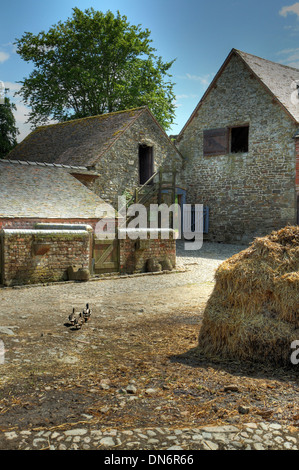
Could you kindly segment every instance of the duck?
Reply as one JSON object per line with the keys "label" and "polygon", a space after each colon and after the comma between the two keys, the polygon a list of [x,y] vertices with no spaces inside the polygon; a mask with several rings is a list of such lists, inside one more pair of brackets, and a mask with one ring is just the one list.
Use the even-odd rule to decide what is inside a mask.
{"label": "duck", "polygon": [[74,324],[76,328],[76,329],[80,329],[84,323],[85,321],[82,313],[80,312],[78,317],[76,319],[75,317],[75,322]]}
{"label": "duck", "polygon": [[85,308],[83,310],[83,317],[86,323],[90,318],[91,314],[91,309],[89,308],[89,304],[87,303]]}
{"label": "duck", "polygon": [[76,320],[75,308],[73,308],[72,312],[69,316],[68,318],[71,325],[74,325]]}

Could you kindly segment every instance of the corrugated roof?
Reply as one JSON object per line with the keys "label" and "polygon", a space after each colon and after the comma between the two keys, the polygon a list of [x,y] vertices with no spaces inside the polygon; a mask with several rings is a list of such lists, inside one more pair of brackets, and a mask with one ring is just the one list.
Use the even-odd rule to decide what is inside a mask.
{"label": "corrugated roof", "polygon": [[75,178],[62,168],[52,167],[47,167],[39,165],[26,165],[7,162],[0,160],[0,217],[57,218],[81,219],[94,218],[100,219],[105,216],[114,216],[113,208],[103,200],[87,188]]}
{"label": "corrugated roof", "polygon": [[129,110],[78,119],[50,125],[39,127],[31,133],[17,146],[9,153],[8,158],[12,160],[18,160],[68,165],[75,166],[92,167],[99,157],[103,155],[111,146],[126,130],[147,108],[141,107]]}

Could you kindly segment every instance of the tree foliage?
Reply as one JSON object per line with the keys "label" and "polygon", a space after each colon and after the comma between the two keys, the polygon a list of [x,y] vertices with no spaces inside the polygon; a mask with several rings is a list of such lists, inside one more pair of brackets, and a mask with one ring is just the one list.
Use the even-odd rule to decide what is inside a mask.
{"label": "tree foliage", "polygon": [[16,40],[18,54],[27,62],[33,62],[34,68],[28,78],[24,78],[19,92],[26,104],[31,107],[28,121],[34,125],[46,123],[50,118],[60,121],[122,110],[147,105],[163,126],[167,129],[173,121],[175,111],[173,85],[169,71],[174,61],[164,62],[161,57],[155,55],[156,51],[152,46],[149,29],[142,30],[140,25],[136,26],[129,23],[126,16],[121,16],[119,12],[115,15],[110,11],[104,14],[92,8],[84,11],[74,7],[72,17],[51,27],[47,33],[43,31],[36,35],[26,32],[21,39]]}
{"label": "tree foliage", "polygon": [[4,158],[17,144],[16,138],[19,132],[15,124],[15,118],[13,112],[16,108],[15,104],[10,102],[9,98],[5,96],[4,100],[4,104],[0,104],[0,158]]}

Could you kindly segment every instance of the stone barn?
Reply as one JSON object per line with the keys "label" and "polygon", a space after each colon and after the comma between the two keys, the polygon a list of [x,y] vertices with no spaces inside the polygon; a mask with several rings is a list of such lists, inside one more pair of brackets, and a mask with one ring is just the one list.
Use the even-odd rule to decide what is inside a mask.
{"label": "stone barn", "polygon": [[261,236],[290,224],[298,224],[299,164],[299,98],[298,94],[299,70],[279,64],[233,49],[228,56],[209,87],[180,133],[176,138],[176,144],[185,161],[184,177],[187,189],[187,204],[202,204],[209,208],[209,231],[207,238],[212,241],[247,243],[257,236]]}
{"label": "stone barn", "polygon": [[94,174],[85,168],[38,162],[11,160],[0,160],[0,284],[11,285],[58,281],[70,279],[78,280],[106,273],[116,272],[129,273],[147,271],[147,260],[154,257],[161,263],[160,269],[172,269],[175,265],[175,239],[173,233],[168,241],[158,233],[154,240],[147,236],[139,243],[126,235],[119,239],[118,234],[119,225],[123,219],[111,205],[107,203],[74,177],[77,172],[89,176]]}
{"label": "stone barn", "polygon": [[[165,172],[172,173],[175,168],[176,174],[176,188],[179,195],[184,194],[184,187],[181,172],[183,161],[179,151],[147,107],[139,108],[95,116],[39,127],[31,133],[15,148],[8,154],[8,159],[61,165],[96,194],[117,209],[118,197],[124,194],[132,195],[135,189],[142,186],[162,167]],[[172,180],[170,175],[163,179]]]}
{"label": "stone barn", "polygon": [[[98,223],[115,227],[115,219],[116,215],[114,209],[86,187],[64,169],[58,166],[41,163],[0,160],[0,284],[9,285],[59,281],[70,279],[70,270],[75,269],[77,278],[88,277],[90,273],[95,271],[97,265],[95,257],[98,252],[95,246],[94,234]],[[68,168],[73,172],[77,168]]]}
{"label": "stone barn", "polygon": [[114,221],[115,213],[113,208],[72,176],[68,171],[79,171],[75,166],[67,171],[61,167],[49,164],[17,161],[0,160],[0,229],[34,229],[37,223],[68,224],[88,224],[94,229],[100,220]]}

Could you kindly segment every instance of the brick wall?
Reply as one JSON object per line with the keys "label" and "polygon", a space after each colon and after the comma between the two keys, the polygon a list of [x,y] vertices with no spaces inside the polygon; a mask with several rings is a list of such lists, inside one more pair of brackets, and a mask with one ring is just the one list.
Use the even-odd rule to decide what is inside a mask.
{"label": "brick wall", "polygon": [[160,263],[168,258],[170,261],[173,268],[176,266],[176,241],[174,232],[170,231],[169,239],[164,239],[161,230],[156,238],[152,239],[150,237],[151,235],[149,230],[145,239],[139,239],[135,240],[127,236],[124,238],[119,239],[120,272],[130,274],[136,272],[146,272],[147,268],[147,260],[151,258],[155,259]]}
{"label": "brick wall", "polygon": [[89,269],[91,260],[90,245],[90,236],[88,231],[69,231],[61,230],[57,231],[41,230],[8,230],[6,229],[1,231],[2,259],[2,283],[7,286],[25,284],[31,284],[43,282],[50,282],[66,280],[68,267],[75,265],[79,265],[85,269]]}
{"label": "brick wall", "polygon": [[[188,125],[177,144],[179,149],[186,160],[185,175],[187,190],[187,203],[209,206],[209,240],[214,241],[248,243],[255,237],[263,235],[274,229],[278,229],[288,224],[296,224],[295,180],[296,168],[294,135],[296,127],[291,119],[257,80],[251,74],[240,58],[234,55],[219,77],[215,86],[205,98],[193,119]],[[219,155],[203,156],[203,131],[238,126],[249,123],[249,150],[245,153],[226,153]]]}

